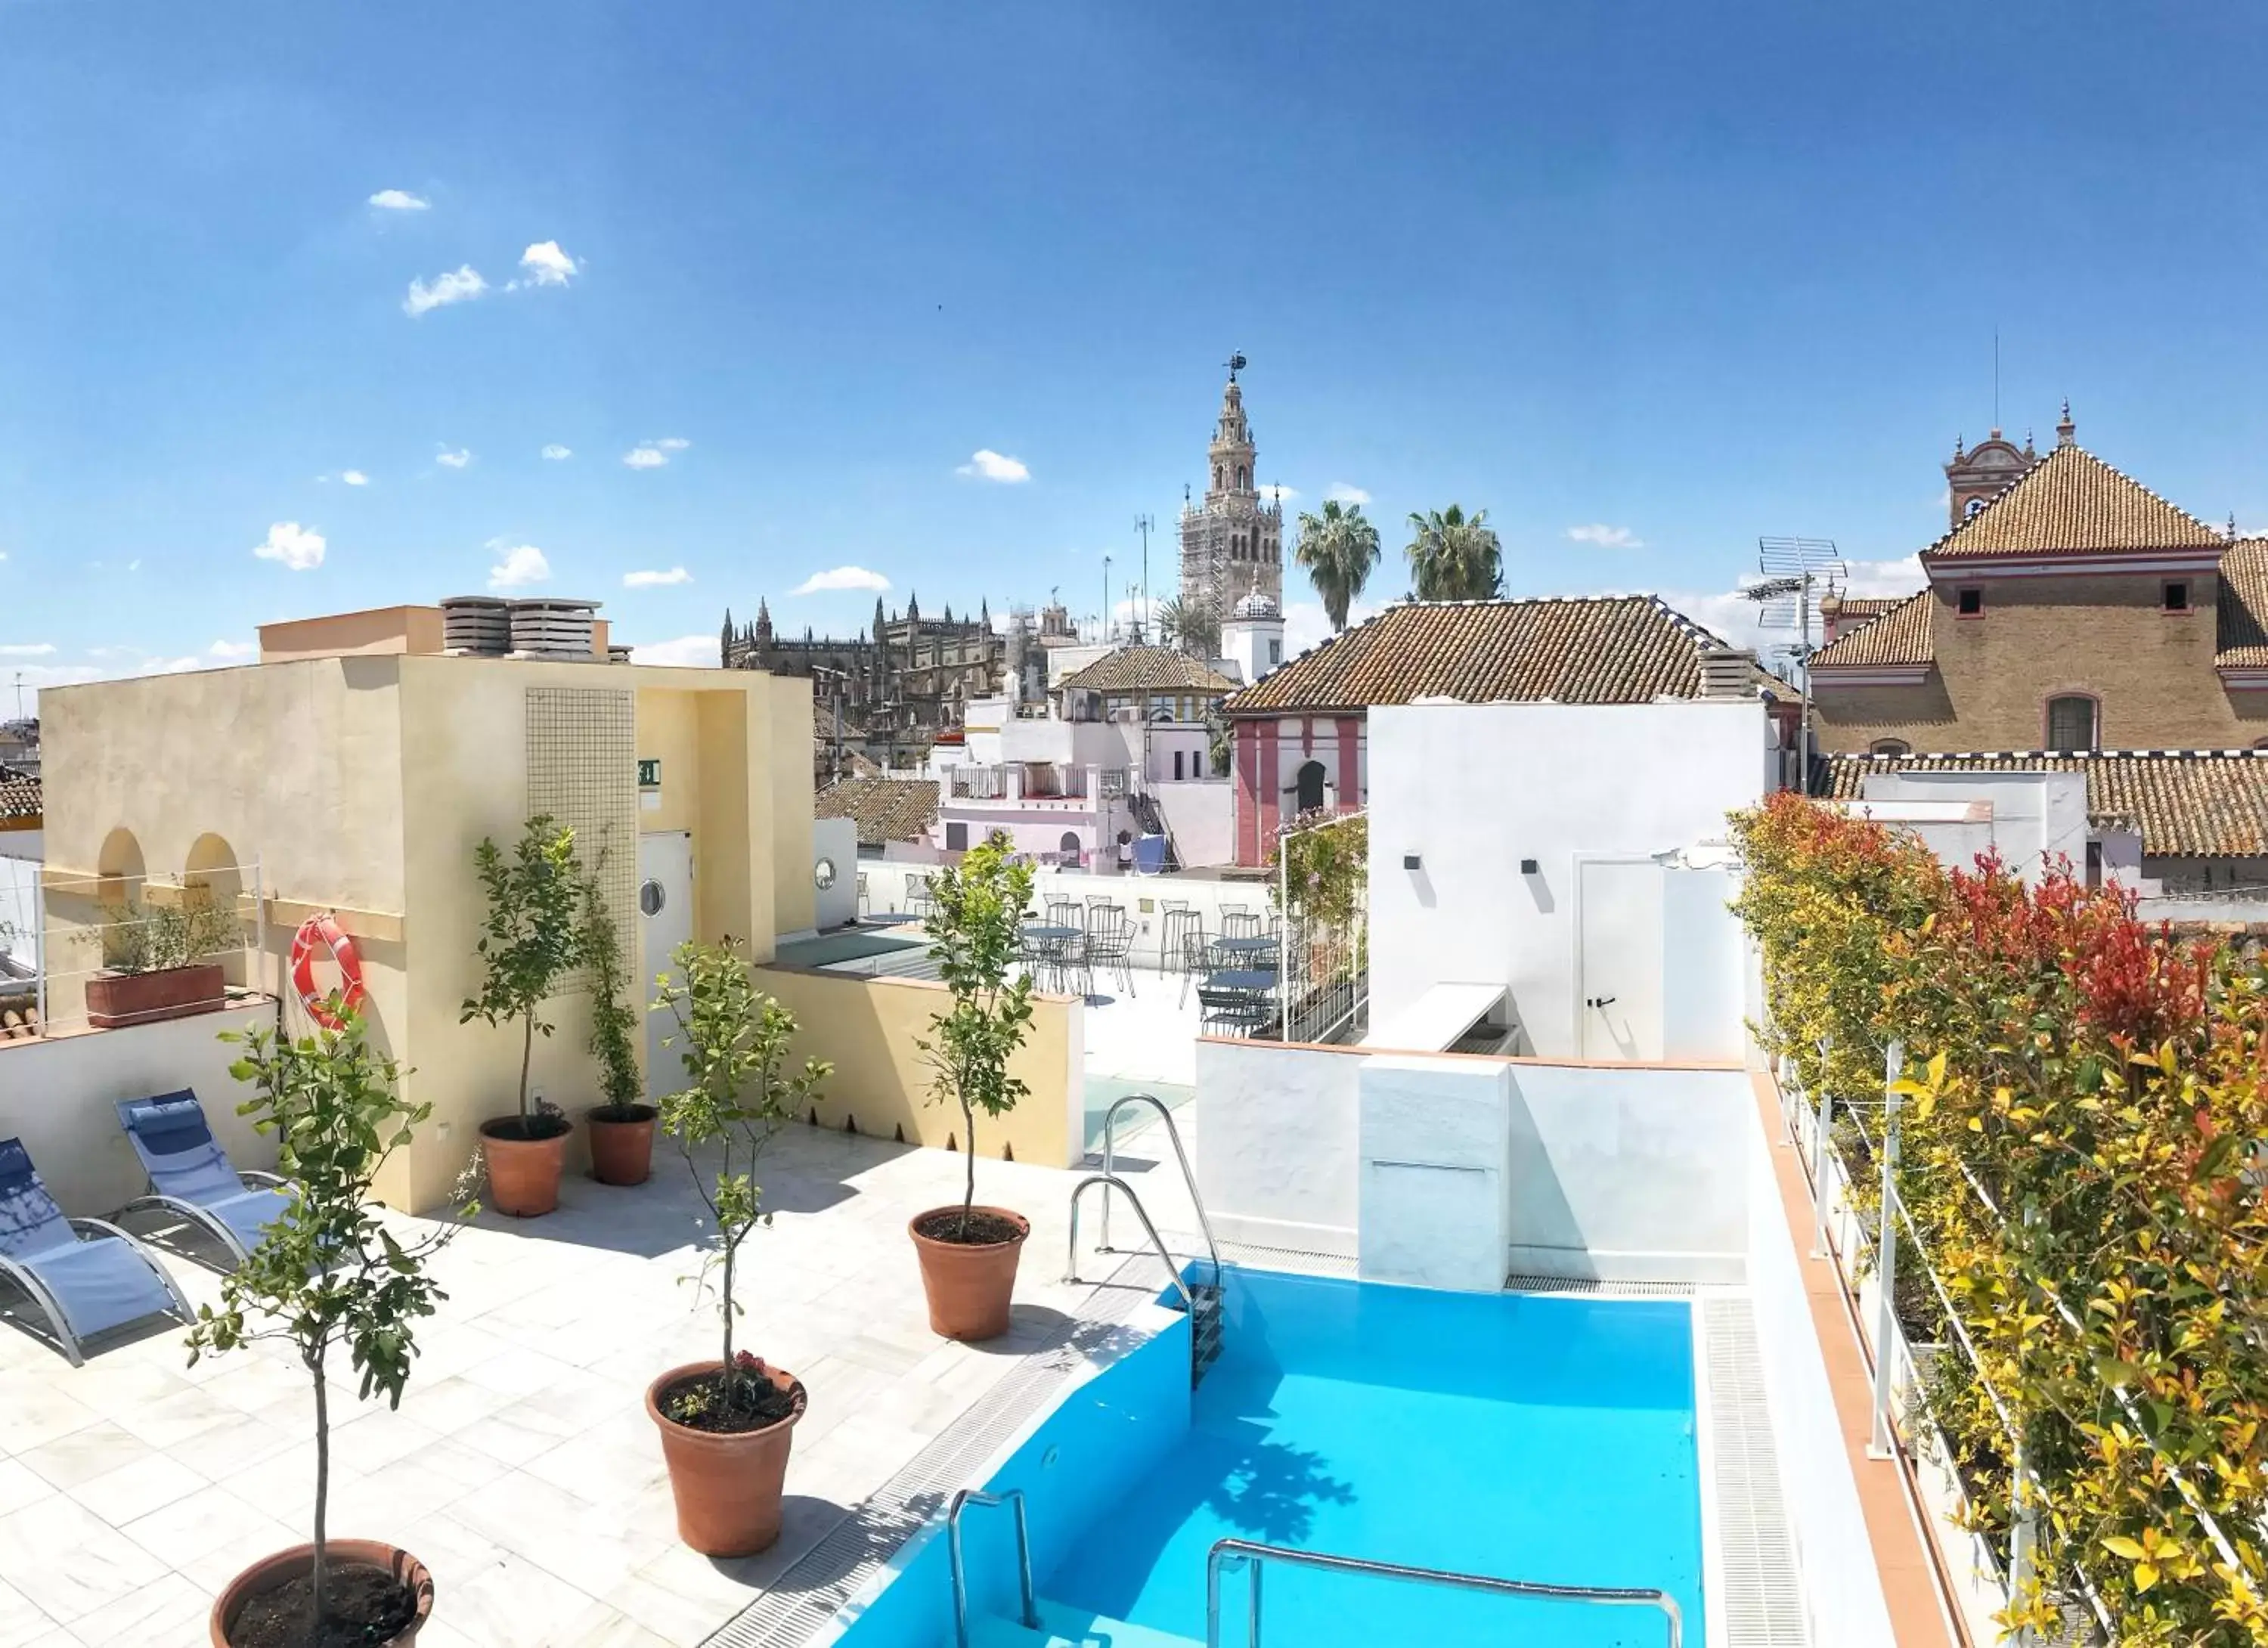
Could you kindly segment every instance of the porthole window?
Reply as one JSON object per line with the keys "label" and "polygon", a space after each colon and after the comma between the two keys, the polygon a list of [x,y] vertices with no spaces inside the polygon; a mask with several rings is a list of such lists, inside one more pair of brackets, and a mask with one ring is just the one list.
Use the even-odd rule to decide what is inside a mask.
{"label": "porthole window", "polygon": [[638,905],[642,915],[650,917],[658,916],[665,907],[666,900],[664,887],[658,879],[648,879],[642,883],[638,894]]}

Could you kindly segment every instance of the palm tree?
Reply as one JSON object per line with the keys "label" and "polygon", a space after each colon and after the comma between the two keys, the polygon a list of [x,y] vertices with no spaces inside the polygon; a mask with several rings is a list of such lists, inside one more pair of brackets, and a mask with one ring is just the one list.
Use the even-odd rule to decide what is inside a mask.
{"label": "palm tree", "polygon": [[1503,591],[1500,548],[1497,534],[1485,526],[1485,510],[1476,511],[1468,520],[1459,505],[1454,504],[1445,511],[1412,512],[1409,519],[1414,535],[1406,550],[1418,599],[1431,600],[1484,600],[1501,597]]}
{"label": "palm tree", "polygon": [[1206,600],[1176,595],[1159,603],[1155,610],[1160,641],[1197,656],[1210,657],[1219,651],[1221,624]]}
{"label": "palm tree", "polygon": [[1361,593],[1370,574],[1381,557],[1378,528],[1364,516],[1359,504],[1344,505],[1337,500],[1326,500],[1320,513],[1302,512],[1294,557],[1308,570],[1335,631],[1345,630],[1351,605]]}

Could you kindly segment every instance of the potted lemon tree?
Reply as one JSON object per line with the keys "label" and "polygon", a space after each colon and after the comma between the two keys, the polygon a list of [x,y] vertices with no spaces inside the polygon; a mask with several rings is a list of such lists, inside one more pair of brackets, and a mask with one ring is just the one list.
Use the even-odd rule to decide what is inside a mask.
{"label": "potted lemon tree", "polygon": [[480,1127],[492,1203],[501,1211],[517,1217],[535,1217],[556,1209],[570,1122],[556,1107],[530,1102],[530,1071],[534,1038],[552,1035],[555,1026],[541,1017],[541,1007],[582,959],[581,894],[574,853],[573,832],[548,815],[531,817],[509,856],[489,837],[477,847],[475,859],[489,907],[475,949],[483,967],[480,990],[462,1003],[460,1023],[479,1019],[496,1027],[520,1025],[522,1041],[516,1114],[485,1120]]}
{"label": "potted lemon tree", "polygon": [[416,1325],[445,1297],[426,1266],[460,1226],[446,1222],[405,1243],[373,1212],[369,1192],[380,1167],[431,1111],[400,1099],[398,1066],[368,1046],[360,1018],[348,1011],[342,1026],[293,1041],[264,1029],[222,1035],[245,1048],[231,1073],[255,1091],[239,1110],[276,1139],[291,1202],[251,1253],[222,1283],[220,1307],[202,1306],[188,1338],[191,1361],[261,1339],[285,1343],[310,1379],[314,1399],[315,1486],[311,1541],[269,1556],[240,1572],[217,1595],[209,1618],[213,1648],[298,1648],[308,1643],[409,1644],[434,1606],[432,1577],[417,1557],[381,1540],[335,1537],[328,1526],[333,1389],[325,1376],[333,1352],[349,1353],[363,1401],[379,1395],[398,1408],[412,1365]]}
{"label": "potted lemon tree", "polygon": [[792,1076],[784,1068],[797,1022],[784,1008],[756,988],[748,967],[730,938],[717,945],[682,944],[673,957],[678,982],[665,982],[652,1010],[672,1013],[686,1085],[659,1099],[660,1124],[679,1146],[709,1218],[703,1279],[718,1278],[720,1359],[682,1365],[659,1375],[646,1391],[645,1407],[660,1436],[682,1540],[711,1557],[746,1556],[768,1549],[780,1534],[784,1475],[795,1426],[806,1409],[806,1394],[799,1379],[734,1344],[738,1254],[747,1236],[771,1217],[763,1210],[755,1169],[777,1134],[816,1099],[831,1067],[814,1059]]}
{"label": "potted lemon tree", "polygon": [[954,864],[941,865],[931,880],[933,909],[924,923],[942,980],[952,994],[949,1011],[932,1016],[932,1035],[918,1043],[933,1072],[932,1100],[960,1106],[967,1161],[963,1201],[917,1214],[909,1227],[921,1268],[932,1330],[949,1338],[983,1341],[1007,1331],[1020,1250],[1031,1230],[1028,1220],[1010,1210],[976,1204],[976,1115],[996,1121],[1012,1110],[1029,1089],[1009,1068],[1027,1034],[1033,1014],[1030,982],[1014,967],[1021,923],[1031,894],[1033,869],[1013,858],[1007,838],[997,832]]}

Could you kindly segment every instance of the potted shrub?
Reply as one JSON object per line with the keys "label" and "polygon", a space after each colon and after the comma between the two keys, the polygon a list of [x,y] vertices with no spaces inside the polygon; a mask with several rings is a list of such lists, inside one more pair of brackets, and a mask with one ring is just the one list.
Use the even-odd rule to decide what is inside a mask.
{"label": "potted shrub", "polygon": [[188,1336],[191,1360],[261,1339],[289,1343],[313,1385],[316,1458],[313,1540],[254,1563],[221,1590],[209,1615],[212,1648],[296,1648],[309,1643],[409,1644],[434,1604],[431,1575],[413,1555],[378,1540],[334,1538],[327,1524],[331,1424],[325,1364],[335,1348],[349,1351],[364,1401],[379,1393],[398,1408],[415,1352],[414,1327],[444,1296],[425,1267],[459,1228],[453,1222],[407,1246],[384,1226],[366,1199],[379,1169],[431,1111],[401,1101],[394,1062],[368,1047],[360,1019],[350,1012],[342,1028],[293,1041],[265,1030],[223,1034],[246,1049],[231,1073],[256,1090],[239,1110],[278,1140],[279,1169],[289,1183],[290,1204],[257,1247],[222,1283],[220,1307],[202,1306]]}
{"label": "potted shrub", "polygon": [[1014,859],[1007,839],[997,832],[955,865],[941,865],[931,880],[933,908],[924,924],[942,980],[951,992],[952,1008],[932,1018],[932,1037],[918,1043],[933,1070],[932,1099],[957,1103],[962,1113],[967,1173],[963,1202],[917,1214],[908,1227],[919,1258],[932,1330],[951,1339],[979,1340],[998,1336],[1008,1328],[1016,1270],[1030,1223],[1013,1210],[975,1204],[976,1115],[996,1119],[1011,1111],[1029,1089],[1008,1067],[1033,1019],[1029,980],[1014,970],[1022,913],[1031,896],[1033,868]]}
{"label": "potted shrub", "polygon": [[101,947],[104,968],[87,979],[85,990],[89,1023],[103,1029],[213,1012],[225,1004],[225,982],[221,962],[205,959],[239,944],[242,933],[234,914],[186,889],[180,902],[159,905],[130,901],[104,908],[102,925],[91,936]]}
{"label": "potted shrub", "polygon": [[794,1426],[806,1409],[806,1391],[795,1376],[734,1347],[736,1262],[740,1247],[760,1223],[769,1223],[754,1172],[773,1137],[814,1100],[830,1067],[814,1059],[793,1077],[781,1073],[796,1021],[777,1002],[758,991],[732,939],[720,945],[681,945],[673,960],[681,983],[653,1004],[673,1014],[687,1085],[659,1100],[661,1125],[677,1143],[707,1212],[711,1238],[701,1279],[718,1272],[721,1358],[674,1367],[652,1381],[645,1409],[659,1432],[674,1499],[680,1538],[698,1552],[713,1556],[744,1556],[769,1548],[780,1534],[782,1491]]}
{"label": "potted shrub", "polygon": [[535,1217],[556,1209],[570,1122],[556,1108],[530,1100],[529,1078],[534,1039],[554,1033],[540,1009],[581,960],[580,885],[574,857],[572,831],[546,814],[530,818],[509,857],[490,838],[482,839],[475,857],[489,908],[476,951],[484,967],[480,993],[461,1004],[460,1024],[478,1018],[496,1027],[519,1021],[524,1034],[516,1113],[482,1122],[482,1150],[493,1204],[512,1217]]}
{"label": "potted shrub", "polygon": [[642,1101],[643,1084],[632,1038],[639,1017],[623,997],[628,982],[618,925],[603,894],[603,874],[610,850],[601,848],[593,873],[583,884],[582,951],[592,976],[593,999],[589,1048],[598,1064],[604,1102],[586,1112],[594,1177],[605,1183],[624,1187],[642,1183],[649,1177],[656,1107]]}

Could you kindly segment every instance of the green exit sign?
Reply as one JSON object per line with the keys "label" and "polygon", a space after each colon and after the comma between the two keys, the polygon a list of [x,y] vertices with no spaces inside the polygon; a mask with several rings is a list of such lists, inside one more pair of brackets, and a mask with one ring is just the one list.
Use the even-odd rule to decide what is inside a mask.
{"label": "green exit sign", "polygon": [[658,789],[661,784],[661,761],[658,758],[639,760],[637,763],[637,781],[641,789]]}

